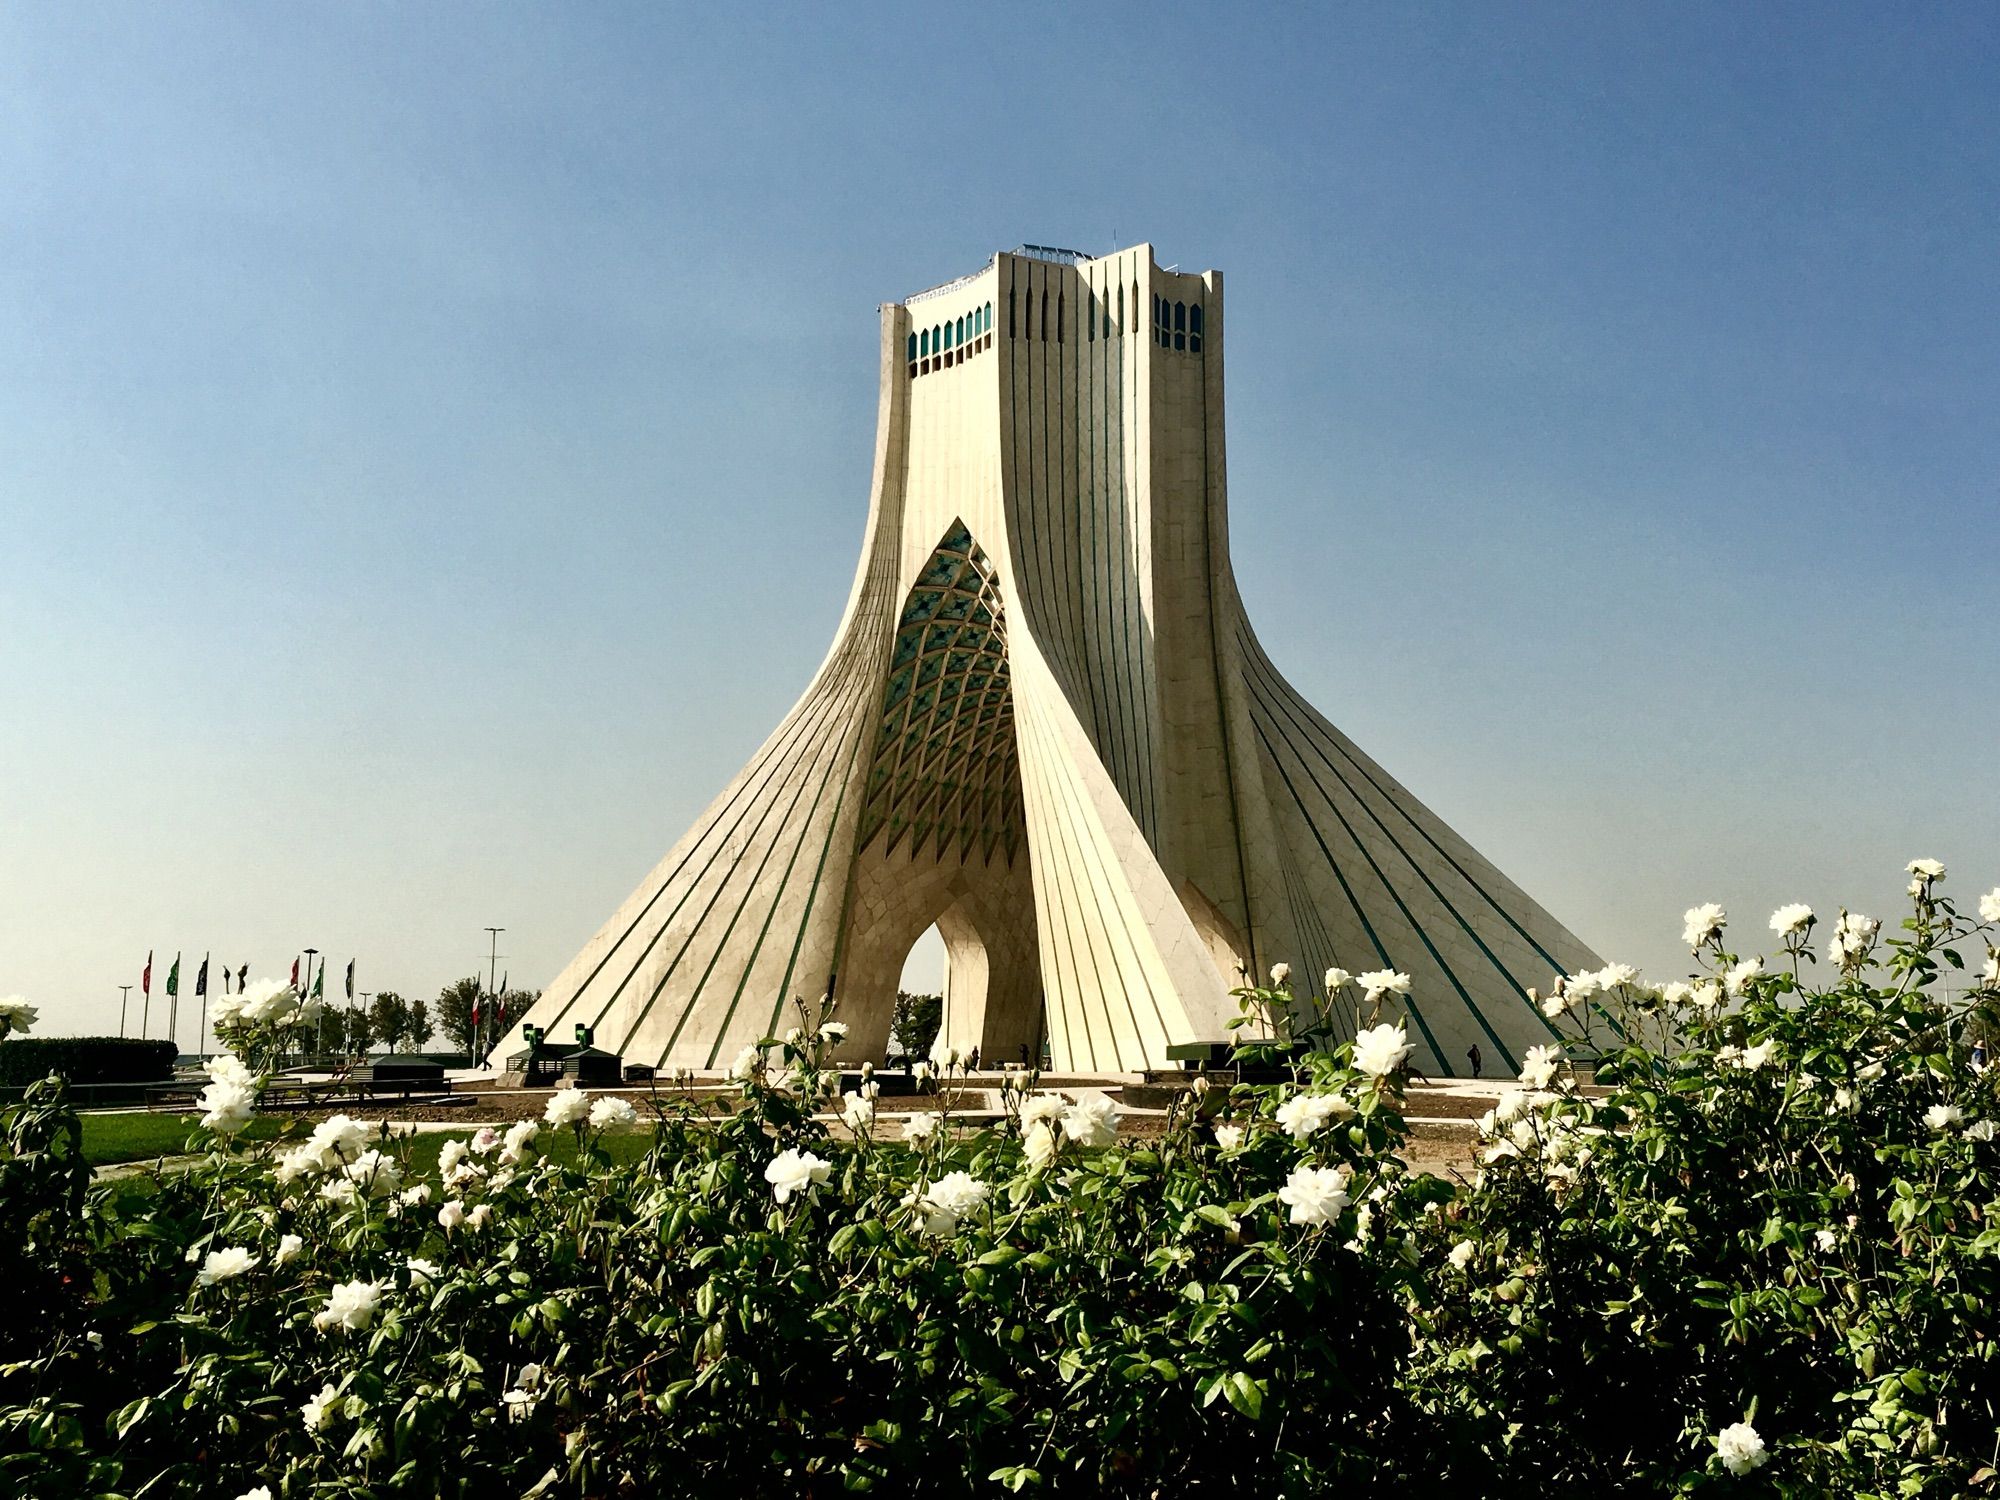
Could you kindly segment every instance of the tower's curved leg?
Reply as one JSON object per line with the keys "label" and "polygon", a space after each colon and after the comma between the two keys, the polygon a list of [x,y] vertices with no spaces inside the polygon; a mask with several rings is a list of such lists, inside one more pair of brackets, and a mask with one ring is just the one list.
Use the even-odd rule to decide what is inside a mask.
{"label": "tower's curved leg", "polygon": [[1599,963],[1595,955],[1303,699],[1276,671],[1245,624],[1238,637],[1243,689],[1268,802],[1282,835],[1285,878],[1293,897],[1307,982],[1316,986],[1324,967],[1396,968],[1413,976],[1408,1018],[1428,1070],[1457,1073],[1471,1046],[1513,1071],[1526,1047],[1551,1040],[1552,1031],[1522,993],[1528,986],[1546,986],[1552,975]]}

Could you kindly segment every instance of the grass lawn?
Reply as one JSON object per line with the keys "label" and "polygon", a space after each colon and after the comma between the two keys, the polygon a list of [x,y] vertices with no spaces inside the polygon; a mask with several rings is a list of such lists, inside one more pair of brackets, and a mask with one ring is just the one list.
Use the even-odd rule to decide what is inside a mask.
{"label": "grass lawn", "polygon": [[[188,1153],[190,1137],[201,1137],[194,1149],[205,1149],[207,1134],[199,1129],[199,1116],[138,1111],[81,1114],[84,1158],[94,1166],[141,1161]],[[254,1119],[246,1133],[252,1139],[270,1139],[281,1133],[288,1122],[274,1117]]]}
{"label": "grass lawn", "polygon": [[[162,1157],[206,1151],[213,1141],[198,1125],[198,1116],[137,1111],[81,1115],[84,1157],[93,1166],[149,1161]],[[449,1138],[469,1139],[472,1129],[461,1131],[426,1131],[398,1144],[414,1176],[435,1178],[438,1155]],[[277,1116],[261,1116],[252,1121],[243,1138],[253,1141],[304,1140],[316,1121]],[[653,1140],[650,1128],[614,1132],[604,1139],[605,1150],[618,1162],[634,1161],[643,1156]],[[544,1132],[538,1140],[547,1154],[559,1161],[575,1160],[574,1136],[566,1130]]]}

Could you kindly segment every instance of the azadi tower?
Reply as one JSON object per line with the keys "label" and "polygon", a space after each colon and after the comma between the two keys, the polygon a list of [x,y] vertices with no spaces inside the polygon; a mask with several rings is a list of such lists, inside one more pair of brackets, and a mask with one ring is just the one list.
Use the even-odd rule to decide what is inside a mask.
{"label": "azadi tower", "polygon": [[913,942],[935,923],[948,951],[945,1039],[998,1063],[1046,1043],[1057,1069],[1119,1071],[1164,1064],[1169,1044],[1229,1039],[1234,987],[1283,959],[1303,991],[1329,968],[1406,970],[1413,1062],[1436,1075],[1462,1071],[1475,1044],[1492,1070],[1552,1034],[1522,989],[1597,961],[1593,953],[1289,687],[1253,635],[1227,550],[1223,276],[1162,270],[1144,245],[1096,259],[1035,246],[996,255],[977,273],[881,309],[879,413],[869,511],[857,576],[832,648],[798,703],[737,776],[560,975],[526,1019],[559,1036],[589,1022],[599,1046],[656,1066],[726,1067],[743,1044],[794,1025],[792,999],[836,995],[851,1060],[882,1056],[901,970]]}

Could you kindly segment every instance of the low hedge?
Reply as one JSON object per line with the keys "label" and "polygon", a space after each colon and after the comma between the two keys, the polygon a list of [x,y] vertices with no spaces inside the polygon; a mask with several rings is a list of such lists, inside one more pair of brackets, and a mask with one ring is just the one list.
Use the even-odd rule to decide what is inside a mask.
{"label": "low hedge", "polygon": [[13,1038],[0,1045],[0,1085],[26,1085],[54,1073],[74,1084],[157,1082],[171,1077],[178,1050],[176,1044],[167,1040],[106,1037]]}

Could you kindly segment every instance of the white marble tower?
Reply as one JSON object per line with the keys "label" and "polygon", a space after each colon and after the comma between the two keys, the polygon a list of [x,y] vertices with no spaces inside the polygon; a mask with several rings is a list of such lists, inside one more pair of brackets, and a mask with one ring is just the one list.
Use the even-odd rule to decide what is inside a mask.
{"label": "white marble tower", "polygon": [[1035,246],[996,255],[980,272],[882,309],[880,405],[870,508],[858,574],[836,639],[812,683],[773,735],[524,1017],[560,1039],[579,1020],[629,1062],[708,1068],[788,1024],[791,997],[836,993],[852,1059],[882,1056],[900,971],[913,942],[935,922],[948,948],[946,1038],[1001,1062],[1046,1042],[1058,1068],[1115,1071],[1162,1065],[1170,1043],[1226,1039],[1234,985],[1284,959],[1306,989],[1329,967],[1403,969],[1415,980],[1406,1015],[1420,1067],[1460,1073],[1474,1044],[1496,1069],[1551,1033],[1521,990],[1595,961],[1595,955],[1290,689],[1255,640],[1228,556],[1222,275],[1163,271],[1144,245],[1096,259]]}

